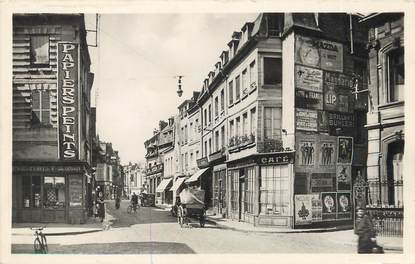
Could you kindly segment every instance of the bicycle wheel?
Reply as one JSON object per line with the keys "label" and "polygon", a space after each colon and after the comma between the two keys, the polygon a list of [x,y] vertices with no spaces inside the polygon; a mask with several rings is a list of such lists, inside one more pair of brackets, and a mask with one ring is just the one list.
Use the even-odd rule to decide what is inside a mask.
{"label": "bicycle wheel", "polygon": [[46,254],[48,253],[48,247],[47,242],[46,235],[42,234],[41,237],[43,248],[43,252],[41,253]]}
{"label": "bicycle wheel", "polygon": [[42,253],[41,250],[42,252],[41,248],[42,248],[40,239],[37,236],[34,241],[34,245],[33,243],[34,249],[34,253]]}
{"label": "bicycle wheel", "polygon": [[132,210],[132,206],[130,204],[127,208],[127,213],[130,214],[131,214]]}

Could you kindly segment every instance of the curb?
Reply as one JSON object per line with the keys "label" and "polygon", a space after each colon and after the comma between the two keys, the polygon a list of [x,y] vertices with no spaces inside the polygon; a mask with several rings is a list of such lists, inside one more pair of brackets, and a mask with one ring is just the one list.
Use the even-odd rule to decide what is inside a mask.
{"label": "curb", "polygon": [[351,230],[353,228],[349,226],[339,227],[327,228],[305,229],[298,229],[276,230],[271,230],[267,231],[263,230],[247,230],[234,227],[230,227],[226,225],[221,224],[214,220],[208,217],[207,216],[206,222],[222,228],[228,230],[249,233],[261,233],[265,234],[286,233],[314,233],[331,232],[347,230]]}

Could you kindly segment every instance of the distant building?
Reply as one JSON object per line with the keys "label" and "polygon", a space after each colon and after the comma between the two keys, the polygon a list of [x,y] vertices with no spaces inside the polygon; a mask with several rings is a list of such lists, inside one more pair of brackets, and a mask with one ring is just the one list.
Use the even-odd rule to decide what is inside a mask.
{"label": "distant building", "polygon": [[87,44],[84,18],[83,14],[14,14],[13,19],[13,178],[12,218],[13,222],[76,223],[84,223],[91,206],[91,196],[88,190],[92,190],[93,181],[91,163],[92,135],[90,129],[94,127],[91,118],[91,90],[94,75],[90,71],[90,57]]}
{"label": "distant building", "polygon": [[123,166],[124,176],[124,196],[128,196],[128,197],[133,193],[139,194],[140,193],[144,191],[143,185],[144,183],[144,175],[145,171],[144,166],[143,166],[138,163],[130,163],[127,165]]}

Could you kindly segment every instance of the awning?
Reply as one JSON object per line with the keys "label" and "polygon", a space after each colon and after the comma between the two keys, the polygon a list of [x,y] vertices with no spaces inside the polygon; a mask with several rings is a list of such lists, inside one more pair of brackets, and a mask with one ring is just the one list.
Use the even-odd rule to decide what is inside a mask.
{"label": "awning", "polygon": [[182,178],[177,178],[175,182],[174,181],[172,188],[171,186],[170,190],[175,192],[176,191],[178,190],[181,185],[182,185],[186,178],[184,177],[180,177]]}
{"label": "awning", "polygon": [[167,187],[172,180],[172,178],[168,178],[170,179],[163,179],[157,187],[156,190],[156,192],[164,192],[167,188]]}
{"label": "awning", "polygon": [[202,174],[206,172],[209,168],[203,168],[205,169],[201,169],[199,170],[188,179],[184,182],[188,183],[197,181]]}

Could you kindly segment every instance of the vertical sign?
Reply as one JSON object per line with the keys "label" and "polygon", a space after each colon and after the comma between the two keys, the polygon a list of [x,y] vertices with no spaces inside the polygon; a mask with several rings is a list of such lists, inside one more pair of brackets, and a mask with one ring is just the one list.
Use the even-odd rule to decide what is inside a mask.
{"label": "vertical sign", "polygon": [[79,132],[78,128],[79,124],[79,118],[78,114],[79,108],[79,57],[79,47],[77,43],[72,43],[66,42],[57,44],[58,60],[58,91],[57,95],[58,105],[58,154],[60,159],[65,160],[75,160],[79,159]]}

